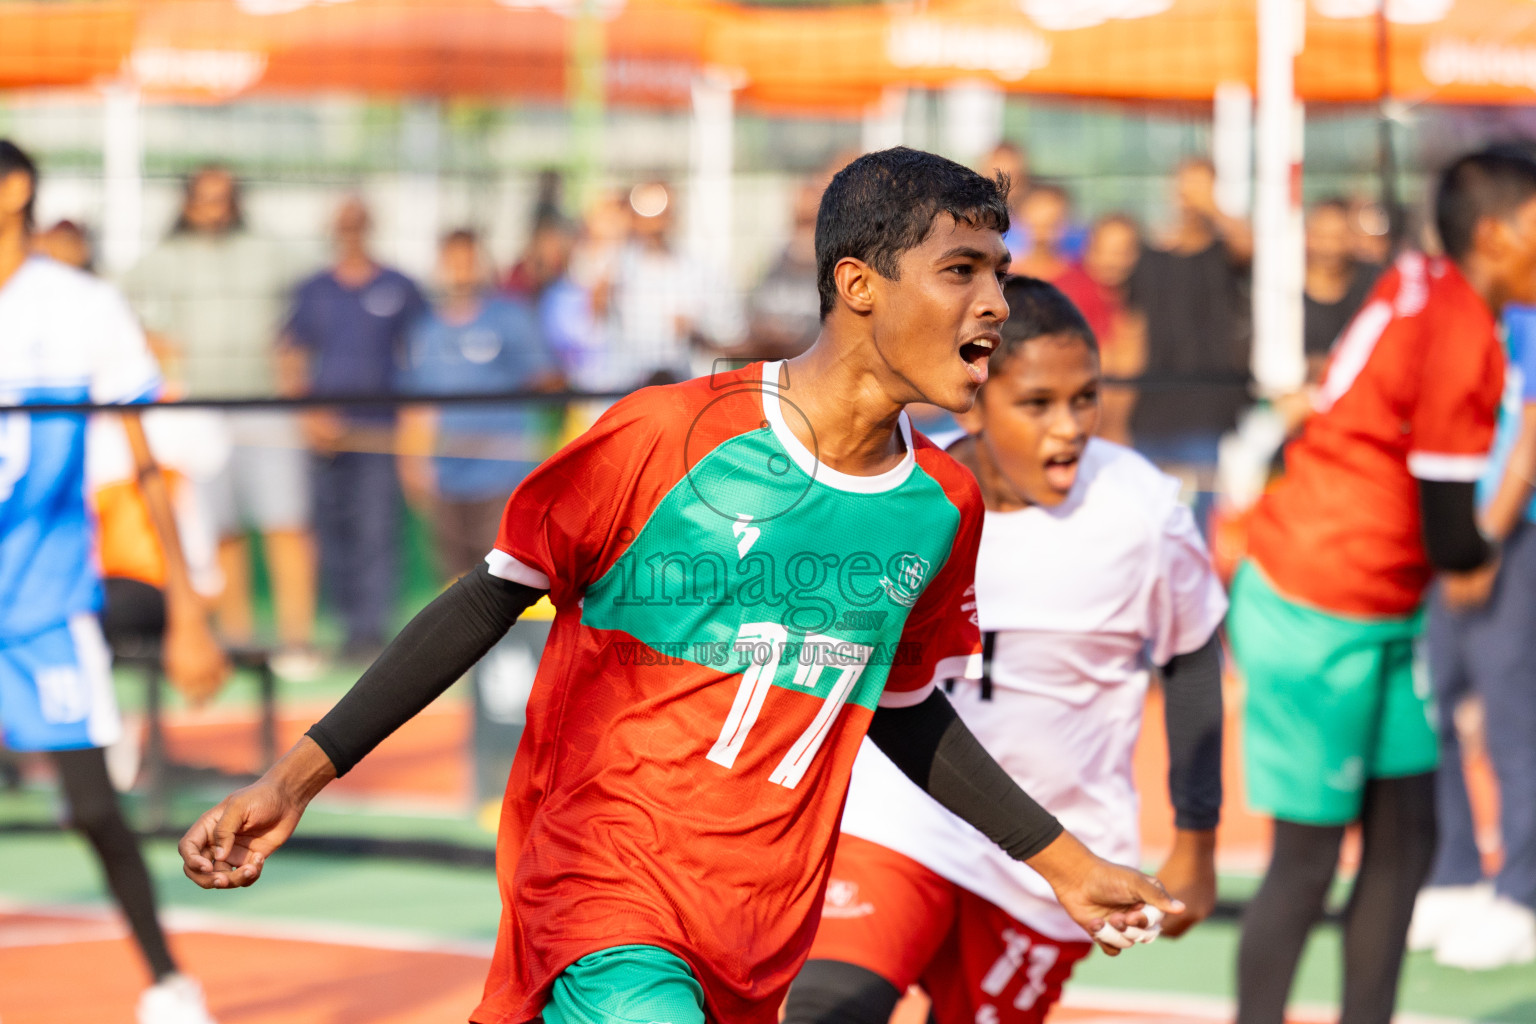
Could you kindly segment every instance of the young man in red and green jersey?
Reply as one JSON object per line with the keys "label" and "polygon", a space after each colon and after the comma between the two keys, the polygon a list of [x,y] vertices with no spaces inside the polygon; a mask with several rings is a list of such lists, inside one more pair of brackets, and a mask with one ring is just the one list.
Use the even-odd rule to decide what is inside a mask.
{"label": "young man in red and green jersey", "polygon": [[1335,346],[1304,433],[1287,447],[1285,476],[1253,512],[1248,555],[1233,583],[1228,633],[1245,681],[1244,771],[1251,805],[1275,817],[1271,863],[1245,917],[1238,961],[1238,1024],[1282,1024],[1295,968],[1332,887],[1346,827],[1359,823],[1363,849],[1343,925],[1342,1024],[1390,1024],[1415,896],[1429,871],[1435,848],[1434,773],[1438,760],[1437,718],[1427,677],[1415,658],[1424,596],[1436,573],[1454,590],[1486,588],[1499,567],[1498,538],[1484,535],[1476,516],[1475,490],[1494,436],[1505,365],[1495,318],[1506,302],[1536,300],[1536,161],[1509,150],[1465,154],[1442,172],[1435,193],[1436,224],[1444,256],[1407,252],[1385,273]]}
{"label": "young man in red and green jersey", "polygon": [[488,560],[422,612],[335,708],[262,779],[204,815],[181,842],[187,874],[206,888],[249,885],[293,829],[310,798],[445,688],[499,638],[522,610],[546,592],[557,609],[504,804],[497,854],[504,917],[477,1022],[771,1022],[815,932],[853,758],[865,733],[928,792],[1042,874],[1086,931],[1146,924],[1143,906],[1180,910],[1154,880],[1096,858],[1016,786],[960,722],[936,683],[980,667],[972,581],[983,508],[974,478],[912,429],[902,407],[920,400],[958,411],[971,405],[1008,311],[999,285],[1008,265],[1006,187],[932,154],[897,148],[857,159],[828,185],[816,227],[823,334],[806,355],[634,393],[524,481],[511,498]]}

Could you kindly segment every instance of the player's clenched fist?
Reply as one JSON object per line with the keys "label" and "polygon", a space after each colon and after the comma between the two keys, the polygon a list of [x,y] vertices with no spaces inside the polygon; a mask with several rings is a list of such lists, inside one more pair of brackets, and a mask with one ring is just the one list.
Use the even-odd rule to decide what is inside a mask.
{"label": "player's clenched fist", "polygon": [[230,888],[248,886],[259,879],[267,857],[290,838],[310,800],[335,776],[335,768],[318,747],[305,736],[258,781],[234,793],[200,817],[181,839],[178,847],[187,877],[203,888]]}
{"label": "player's clenched fist", "polygon": [[229,675],[229,663],[200,610],[195,614],[171,613],[162,647],[164,668],[172,684],[192,703],[201,704],[217,692]]}
{"label": "player's clenched fist", "polygon": [[1063,909],[1112,957],[1134,942],[1122,934],[1134,929],[1150,931],[1157,925],[1159,916],[1146,913],[1153,907],[1163,915],[1178,915],[1186,909],[1183,903],[1169,896],[1160,882],[1133,869],[1114,864],[1096,856],[1072,835],[1065,832],[1027,863],[1050,883]]}

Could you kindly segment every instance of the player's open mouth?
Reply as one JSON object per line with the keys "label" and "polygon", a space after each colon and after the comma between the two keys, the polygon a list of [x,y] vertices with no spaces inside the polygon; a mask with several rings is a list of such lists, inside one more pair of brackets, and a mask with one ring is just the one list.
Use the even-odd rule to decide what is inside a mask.
{"label": "player's open mouth", "polygon": [[1061,492],[1069,491],[1074,483],[1080,457],[1080,453],[1073,452],[1054,455],[1045,460],[1044,473],[1047,482],[1052,489]]}
{"label": "player's open mouth", "polygon": [[994,336],[982,336],[962,345],[959,350],[961,358],[965,362],[974,382],[980,385],[986,382],[988,375],[988,361],[992,353],[996,348],[999,340]]}

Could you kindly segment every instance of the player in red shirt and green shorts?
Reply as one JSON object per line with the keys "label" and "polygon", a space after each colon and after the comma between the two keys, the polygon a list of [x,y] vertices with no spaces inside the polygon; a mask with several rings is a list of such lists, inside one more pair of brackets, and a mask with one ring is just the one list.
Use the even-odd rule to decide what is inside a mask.
{"label": "player in red shirt and green shorts", "polygon": [[816,240],[824,327],[817,345],[794,361],[750,365],[632,394],[525,480],[510,499],[486,565],[464,577],[413,620],[350,693],[262,779],[204,815],[180,844],[187,874],[207,889],[249,885],[292,830],[311,797],[451,683],[499,639],[521,611],[547,592],[557,611],[527,710],[527,724],[509,780],[497,843],[503,919],[483,1000],[470,1017],[481,1024],[647,1022],[772,1024],[815,933],[853,759],[865,734],[930,794],[1052,882],[1062,903],[1088,933],[1147,926],[1144,906],[1181,911],[1153,879],[1098,859],[1019,789],[965,728],[935,681],[967,674],[981,645],[970,603],[983,506],[973,477],[911,427],[902,406],[919,400],[960,412],[973,402],[1004,318],[1006,187],[937,156],[900,148],[862,157],[835,177],[821,203]]}
{"label": "player in red shirt and green shorts", "polygon": [[1239,1024],[1280,1024],[1298,958],[1331,886],[1346,825],[1362,824],[1363,857],[1345,916],[1342,1024],[1389,1023],[1414,899],[1434,854],[1433,774],[1439,755],[1428,678],[1415,658],[1424,594],[1434,572],[1473,572],[1496,563],[1496,548],[1478,532],[1473,493],[1493,438],[1505,364],[1496,334],[1496,314],[1505,302],[1536,295],[1536,164],[1522,156],[1492,151],[1465,156],[1446,169],[1439,183],[1435,215],[1446,257],[1407,253],[1388,271],[1337,343],[1304,434],[1286,449],[1286,475],[1253,513],[1248,558],[1234,579],[1227,629],[1247,686],[1243,743],[1250,803],[1275,817],[1274,851],[1267,875],[1245,918],[1239,957]]}

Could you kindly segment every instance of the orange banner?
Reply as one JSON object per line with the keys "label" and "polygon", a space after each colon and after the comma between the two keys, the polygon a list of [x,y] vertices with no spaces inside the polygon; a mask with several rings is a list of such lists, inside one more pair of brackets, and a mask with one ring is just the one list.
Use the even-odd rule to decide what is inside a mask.
{"label": "orange banner", "polygon": [[[347,90],[379,95],[518,97],[558,100],[566,95],[574,24],[572,3],[514,5],[491,0],[184,0],[145,0],[128,70],[149,93],[221,99],[249,91],[288,92]],[[602,24],[607,41],[604,72],[613,101],[686,104],[711,5],[703,0],[634,0],[607,12]]]}
{"label": "orange banner", "polygon": [[[749,7],[712,0],[595,0],[606,42],[603,69],[611,102],[686,105],[692,78],[702,69],[720,70],[740,85],[739,100],[756,107],[862,112],[892,86],[935,87],[967,79],[991,82],[1009,91],[1134,99],[1208,101],[1220,82],[1254,83],[1257,35],[1254,0],[933,0],[827,8]],[[566,95],[578,0],[91,0],[66,3],[0,2],[0,87],[85,83],[115,77],[136,81],[149,95],[220,100],[256,91],[354,91],[385,95],[466,95],[560,100]],[[1306,0],[1305,47],[1295,67],[1298,92],[1308,101],[1363,102],[1389,94],[1414,102],[1536,103],[1536,0],[1387,0],[1387,17],[1379,22],[1375,0]]]}
{"label": "orange banner", "polygon": [[[1012,91],[1098,96],[1206,100],[1220,81],[1251,80],[1256,50],[1251,0],[1146,0],[1142,2],[1064,4],[1050,0],[932,0],[924,4],[826,10],[736,10],[711,40],[710,62],[742,71],[745,98],[771,100],[780,94],[811,98],[818,87],[873,96],[889,85],[938,86],[964,79],[986,80]],[[1156,14],[1096,17],[1087,9],[1097,6],[1133,12],[1156,9]]]}
{"label": "orange banner", "polygon": [[1433,8],[1446,7],[1435,20],[1391,25],[1390,34],[1390,92],[1404,100],[1455,103],[1536,103],[1536,2],[1525,0],[1437,2],[1419,1]]}
{"label": "orange banner", "polygon": [[[712,35],[706,61],[739,70],[747,101],[816,103],[818,93],[873,102],[883,88],[895,85],[938,86],[968,78],[993,82],[1008,91],[1131,99],[1210,100],[1220,82],[1255,83],[1257,62],[1256,0],[929,0],[870,8],[733,10]],[[1305,0],[1304,47],[1295,64],[1298,95],[1310,102],[1373,102],[1387,95],[1413,102],[1514,104],[1536,102],[1536,0],[1386,0],[1385,18],[1377,13],[1380,0]]]}
{"label": "orange banner", "polygon": [[103,2],[65,5],[41,2],[10,2],[0,4],[0,88],[72,85],[116,74],[133,43],[137,12],[136,5],[126,2]]}

